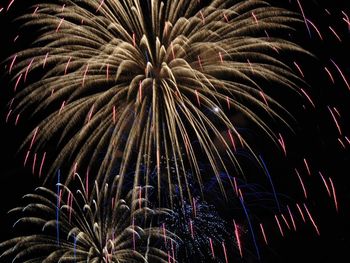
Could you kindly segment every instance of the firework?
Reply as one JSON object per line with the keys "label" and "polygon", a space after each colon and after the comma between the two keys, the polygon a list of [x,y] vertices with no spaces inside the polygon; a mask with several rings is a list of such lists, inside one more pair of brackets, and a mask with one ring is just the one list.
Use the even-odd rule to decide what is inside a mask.
{"label": "firework", "polygon": [[25,236],[21,236],[1,243],[0,248],[5,252],[0,256],[4,259],[10,259],[14,262],[162,262],[166,263],[169,255],[162,247],[162,240],[176,244],[173,234],[166,230],[166,237],[162,228],[153,227],[152,223],[155,217],[169,212],[164,209],[152,209],[142,193],[143,188],[139,187],[127,193],[124,199],[117,198],[115,190],[119,179],[114,180],[113,184],[104,186],[100,189],[96,183],[89,194],[88,186],[76,175],[80,183],[79,189],[75,192],[58,182],[56,192],[40,186],[34,194],[29,194],[23,197],[27,200],[26,206],[16,208],[11,211],[22,214],[15,225],[21,225],[25,227],[22,233],[30,231],[35,232]]}
{"label": "firework", "polygon": [[[35,6],[35,12],[23,16],[18,20],[27,28],[32,28],[36,36],[33,46],[17,53],[9,59],[9,70],[14,82],[15,97],[11,116],[30,115],[40,122],[23,145],[28,147],[26,160],[45,146],[50,139],[56,143],[59,152],[49,174],[68,162],[72,171],[65,182],[71,181],[76,167],[89,167],[96,172],[99,181],[106,179],[120,161],[118,192],[122,192],[123,179],[128,172],[135,171],[134,185],[149,184],[150,173],[156,171],[159,196],[164,192],[172,194],[174,185],[179,186],[180,195],[192,200],[185,173],[191,170],[201,188],[203,178],[198,163],[198,159],[211,165],[209,173],[215,174],[223,193],[224,188],[219,175],[223,169],[227,173],[232,164],[236,173],[242,170],[235,154],[237,147],[242,147],[258,158],[241,134],[230,116],[238,113],[264,131],[277,145],[279,139],[263,116],[267,115],[287,125],[288,113],[273,97],[271,84],[300,93],[297,84],[300,80],[289,66],[281,60],[280,52],[305,52],[299,46],[283,38],[292,28],[292,24],[301,20],[295,13],[269,5],[265,1],[251,0],[234,4],[230,1],[220,0],[205,2],[184,0],[176,1],[111,1],[87,0],[78,2],[58,0],[54,3],[46,3]],[[176,177],[171,174],[169,167],[175,167]],[[166,182],[167,187],[162,187],[162,182]]]}

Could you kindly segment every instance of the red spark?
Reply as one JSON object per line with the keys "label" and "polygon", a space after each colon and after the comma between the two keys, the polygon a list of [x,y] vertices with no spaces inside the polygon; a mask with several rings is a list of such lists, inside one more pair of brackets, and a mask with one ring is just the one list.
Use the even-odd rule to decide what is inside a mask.
{"label": "red spark", "polygon": [[333,198],[335,206],[337,212],[339,212],[338,202],[337,199],[335,187],[333,181],[331,177],[329,177],[329,180],[331,185],[333,196]]}
{"label": "red spark", "polygon": [[282,227],[278,218],[276,214],[275,217],[275,219],[277,224],[282,237],[284,237],[284,233]]}
{"label": "red spark", "polygon": [[41,177],[42,171],[46,156],[46,152],[44,152],[41,162],[39,170],[39,179]]}
{"label": "red spark", "polygon": [[302,187],[305,198],[306,200],[307,198],[307,192],[303,181],[297,169],[295,169],[295,171],[297,175],[299,180]]}
{"label": "red spark", "polygon": [[266,245],[268,245],[268,242],[264,228],[262,223],[260,223],[260,229],[263,237]]}
{"label": "red spark", "polygon": [[309,217],[310,221],[311,221],[314,228],[317,234],[320,235],[320,233],[318,227],[315,222],[308,208],[305,203],[303,204],[306,211]]}

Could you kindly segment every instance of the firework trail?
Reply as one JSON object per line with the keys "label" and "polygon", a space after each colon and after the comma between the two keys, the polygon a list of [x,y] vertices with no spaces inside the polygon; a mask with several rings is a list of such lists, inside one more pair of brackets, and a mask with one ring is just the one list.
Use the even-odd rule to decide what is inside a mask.
{"label": "firework trail", "polygon": [[154,217],[170,214],[167,209],[152,209],[143,194],[133,198],[134,192],[141,192],[145,189],[141,187],[127,193],[124,199],[116,197],[116,190],[118,179],[114,180],[113,184],[99,188],[97,182],[92,188],[90,194],[85,183],[76,175],[80,183],[79,189],[75,192],[57,181],[57,193],[43,187],[38,187],[35,193],[24,196],[27,201],[26,206],[15,208],[9,212],[20,213],[20,219],[14,224],[24,226],[25,232],[35,232],[30,234],[2,242],[0,248],[3,252],[0,258],[11,260],[15,262],[153,262],[168,262],[168,254],[162,246],[162,239],[175,244],[174,235],[166,229],[166,237],[162,228],[152,227],[152,221]]}
{"label": "firework trail", "polygon": [[[18,52],[8,60],[10,73],[14,84],[14,101],[8,119],[29,116],[41,120],[23,145],[27,153],[26,161],[51,141],[56,144],[59,154],[51,168],[50,174],[64,164],[69,164],[72,170],[65,182],[71,181],[77,167],[88,167],[96,172],[99,181],[108,178],[117,162],[121,162],[119,171],[120,177],[118,191],[122,191],[123,179],[130,170],[135,171],[134,185],[149,184],[150,173],[156,168],[158,194],[174,192],[173,185],[180,186],[180,195],[192,200],[185,174],[190,168],[201,188],[203,177],[198,166],[198,158],[210,164],[210,173],[214,173],[224,193],[224,188],[218,173],[233,168],[237,173],[242,172],[235,154],[237,147],[243,147],[258,159],[230,117],[234,113],[238,113],[262,130],[278,145],[279,138],[267,121],[273,119],[288,126],[289,113],[274,98],[271,83],[277,87],[291,90],[301,97],[305,95],[297,86],[301,81],[291,68],[281,60],[280,53],[307,53],[297,45],[285,39],[282,32],[289,33],[296,22],[302,21],[298,15],[287,10],[271,6],[264,1],[252,0],[237,3],[221,0],[204,2],[184,0],[176,1],[102,1],[94,0],[74,2],[67,0],[58,0],[54,3],[43,3],[34,7],[35,11],[19,18],[23,26],[36,32],[35,42],[30,48]],[[176,168],[176,177],[169,172],[170,165]],[[167,182],[168,188],[161,187],[162,182]],[[192,145],[195,140],[198,144],[198,150]],[[220,146],[214,142],[213,137],[220,141]],[[141,164],[147,168],[141,173]],[[40,76],[33,80],[30,75]]]}

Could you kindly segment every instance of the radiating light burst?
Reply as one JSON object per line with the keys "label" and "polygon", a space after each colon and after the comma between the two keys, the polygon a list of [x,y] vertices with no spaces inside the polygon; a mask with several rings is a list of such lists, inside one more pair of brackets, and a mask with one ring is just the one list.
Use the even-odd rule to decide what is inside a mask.
{"label": "radiating light burst", "polygon": [[[153,226],[154,220],[162,215],[169,216],[169,210],[163,209],[152,209],[144,196],[145,187],[139,187],[129,192],[122,198],[117,198],[116,191],[118,180],[117,176],[111,185],[106,184],[100,188],[97,182],[88,190],[89,186],[77,176],[79,183],[76,191],[59,183],[60,176],[59,174],[56,192],[43,187],[36,188],[35,193],[24,196],[27,204],[23,207],[18,207],[9,212],[20,214],[15,226],[20,225],[24,230],[20,236],[1,243],[0,248],[3,252],[0,258],[14,262],[126,262],[168,262],[168,253],[162,244],[163,239],[176,244],[175,236],[167,230],[165,236],[162,228]],[[29,234],[23,236],[24,232]]]}
{"label": "radiating light burst", "polygon": [[[11,116],[31,115],[40,122],[23,145],[29,147],[28,154],[32,155],[44,147],[48,141],[54,141],[58,148],[59,154],[51,168],[51,173],[66,163],[72,170],[66,181],[71,181],[75,166],[96,168],[98,180],[109,177],[117,162],[121,162],[118,191],[121,192],[125,175],[131,170],[135,171],[135,186],[142,182],[148,185],[150,173],[155,169],[158,177],[158,192],[173,193],[172,185],[178,185],[182,196],[186,195],[191,200],[191,193],[187,184],[185,173],[190,168],[201,188],[203,176],[198,166],[199,159],[210,164],[211,173],[215,174],[223,193],[224,187],[218,174],[223,170],[228,173],[228,167],[234,165],[235,172],[242,172],[235,154],[236,147],[242,147],[256,155],[229,116],[233,113],[239,113],[262,130],[278,145],[279,138],[261,114],[268,114],[271,118],[287,125],[286,119],[289,114],[274,98],[272,86],[293,90],[303,96],[304,92],[296,86],[301,81],[293,69],[281,60],[280,52],[307,53],[297,45],[282,37],[292,30],[293,23],[302,21],[297,14],[280,8],[274,7],[263,1],[253,0],[239,2],[219,0],[206,2],[185,0],[175,1],[147,1],[131,0],[123,1],[99,0],[80,1],[58,0],[53,3],[45,3],[34,6],[35,11],[20,18],[21,23],[36,34],[35,43],[29,48],[18,52],[9,59],[9,70],[14,82],[15,98]],[[168,171],[170,166],[175,166],[177,176],[172,176]],[[140,165],[146,165],[146,172],[140,173]],[[220,142],[220,146],[214,143],[214,136]],[[168,189],[160,186],[167,181]],[[31,75],[40,76],[32,80]],[[199,148],[193,147],[194,140]],[[222,129],[230,136],[223,135]]]}

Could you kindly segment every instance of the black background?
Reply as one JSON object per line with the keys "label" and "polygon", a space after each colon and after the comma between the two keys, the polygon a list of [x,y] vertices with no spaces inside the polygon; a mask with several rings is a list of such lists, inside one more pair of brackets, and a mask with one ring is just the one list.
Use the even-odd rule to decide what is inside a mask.
{"label": "black background", "polygon": [[[278,239],[272,240],[271,248],[263,252],[263,262],[349,262],[350,258],[348,254],[350,247],[350,195],[349,164],[350,158],[349,151],[341,150],[336,142],[337,132],[326,110],[327,105],[337,106],[343,114],[342,125],[345,136],[349,134],[350,100],[349,91],[334,69],[333,73],[336,78],[336,85],[332,85],[323,70],[324,65],[331,68],[330,57],[339,64],[350,82],[350,32],[342,18],[342,9],[350,16],[350,1],[335,0],[331,1],[301,0],[308,18],[318,25],[324,37],[324,41],[319,40],[314,30],[310,39],[304,26],[300,27],[295,40],[302,46],[316,55],[317,59],[307,59],[302,65],[307,81],[313,89],[313,97],[318,106],[316,110],[307,114],[297,113],[299,135],[294,142],[298,145],[290,158],[299,159],[298,152],[307,152],[306,156],[310,156],[313,161],[312,165],[326,171],[328,176],[332,176],[336,184],[340,209],[340,214],[335,213],[332,202],[319,193],[322,185],[315,186],[311,191],[315,193],[311,203],[321,230],[321,236],[317,237],[310,227],[303,228],[296,233],[289,233],[285,239]],[[7,104],[10,100],[12,87],[4,70],[5,64],[1,64],[0,93],[0,209],[0,242],[11,236],[11,225],[15,220],[5,213],[20,203],[21,196],[32,191],[40,183],[31,173],[29,168],[23,168],[24,152],[17,152],[28,128],[23,125],[17,128],[12,124],[5,124],[5,119],[7,112]],[[8,13],[3,10],[0,14],[0,61],[12,54],[19,44],[13,44],[13,39],[17,34],[19,25],[12,22],[14,17],[28,8],[33,1],[16,0]],[[294,10],[299,11],[296,1],[276,0],[276,4]],[[342,38],[341,44],[330,32],[328,26],[334,27]],[[0,7],[6,7],[9,1],[0,1]],[[289,187],[281,182],[277,182],[281,189]],[[275,174],[283,169],[277,165],[274,169]],[[331,15],[326,14],[325,7],[329,10]],[[231,262],[239,262],[235,259]]]}

